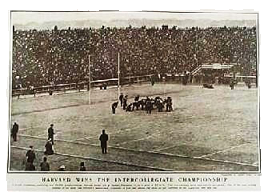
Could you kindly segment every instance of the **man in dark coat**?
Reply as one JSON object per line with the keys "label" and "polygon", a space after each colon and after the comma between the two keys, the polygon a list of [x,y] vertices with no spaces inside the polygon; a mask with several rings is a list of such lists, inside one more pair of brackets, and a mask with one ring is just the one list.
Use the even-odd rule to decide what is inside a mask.
{"label": "man in dark coat", "polygon": [[114,102],[112,105],[112,114],[115,114],[115,111],[118,105],[118,102]]}
{"label": "man in dark coat", "polygon": [[158,112],[162,112],[164,107],[163,102],[164,101],[158,100],[157,103]]}
{"label": "man in dark coat", "polygon": [[83,161],[82,163],[81,161],[80,166],[80,171],[86,171],[86,168]]}
{"label": "man in dark coat", "polygon": [[26,159],[27,163],[29,163],[33,164],[33,163],[36,158],[35,152],[34,151],[33,146],[30,146],[30,148],[27,152],[26,155]]}
{"label": "man in dark coat", "polygon": [[166,110],[167,112],[171,112],[173,110],[172,105],[172,98],[170,97],[168,97],[166,101]]}
{"label": "man in dark coat", "polygon": [[127,102],[128,96],[127,94],[123,99],[123,110],[126,110],[127,106]]}
{"label": "man in dark coat", "polygon": [[233,78],[230,83],[230,87],[232,91],[233,90],[235,85],[235,80]]}
{"label": "man in dark coat", "polygon": [[48,140],[51,140],[52,144],[53,146],[54,144],[54,133],[55,135],[53,127],[54,126],[52,123],[48,129]]}
{"label": "man in dark coat", "polygon": [[149,97],[147,97],[146,102],[146,109],[147,113],[151,114],[152,106],[151,99],[150,101]]}
{"label": "man in dark coat", "polygon": [[45,150],[44,154],[46,155],[50,155],[54,154],[53,147],[51,141],[52,140],[48,140],[45,146]]}
{"label": "man in dark coat", "polygon": [[11,136],[13,137],[13,141],[17,141],[17,134],[19,130],[19,125],[15,122],[14,122],[11,132]]}
{"label": "man in dark coat", "polygon": [[35,171],[35,167],[33,163],[29,162],[26,163],[25,171]]}
{"label": "man in dark coat", "polygon": [[153,87],[155,83],[154,79],[151,79],[151,84]]}
{"label": "man in dark coat", "polygon": [[107,152],[107,146],[108,136],[105,132],[105,130],[102,130],[102,134],[100,135],[99,139],[101,143],[102,154],[106,154]]}
{"label": "man in dark coat", "polygon": [[123,100],[124,96],[122,92],[119,97],[119,100],[122,108],[123,102]]}
{"label": "man in dark coat", "polygon": [[49,171],[50,170],[50,166],[48,162],[47,161],[47,157],[44,157],[43,160],[44,161],[40,163],[41,171]]}

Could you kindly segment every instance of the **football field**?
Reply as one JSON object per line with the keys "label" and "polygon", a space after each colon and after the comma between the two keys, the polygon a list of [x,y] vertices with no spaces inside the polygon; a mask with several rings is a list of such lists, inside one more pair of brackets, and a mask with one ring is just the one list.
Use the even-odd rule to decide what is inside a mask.
{"label": "football field", "polygon": [[[227,86],[217,86],[213,89],[205,89],[201,86],[193,85],[184,86],[177,84],[156,84],[152,86],[148,84],[121,87],[121,92],[128,95],[128,103],[133,102],[135,96],[139,94],[141,99],[148,96],[172,97],[174,112],[158,112],[155,108],[150,115],[142,110],[126,112],[118,106],[115,116],[111,112],[111,104],[117,100],[117,88],[110,88],[106,90],[92,90],[90,96],[91,102],[89,106],[89,92],[84,91],[80,92],[61,93],[50,96],[46,94],[17,99],[11,98],[11,124],[15,121],[20,125],[18,141],[14,142],[10,138],[10,157],[9,170],[14,171],[23,171],[26,151],[30,145],[34,146],[37,158],[35,162],[36,170],[40,170],[39,165],[43,157],[44,146],[47,140],[47,130],[50,124],[54,124],[56,142],[54,146],[55,154],[47,157],[52,171],[56,171],[60,165],[65,165],[68,171],[78,171],[80,162],[84,161],[88,171],[212,171],[216,172],[223,171],[259,171],[258,116],[258,88],[249,89],[244,86],[239,86],[232,90]],[[108,154],[102,154],[98,138],[104,128],[109,136]]]}

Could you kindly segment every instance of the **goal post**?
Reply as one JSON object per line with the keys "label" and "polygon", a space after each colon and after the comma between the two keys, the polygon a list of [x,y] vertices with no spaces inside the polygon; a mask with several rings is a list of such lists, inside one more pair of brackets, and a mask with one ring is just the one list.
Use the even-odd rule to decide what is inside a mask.
{"label": "goal post", "polygon": [[118,87],[117,85],[118,88],[117,95],[118,93],[117,98],[118,99],[120,95],[120,54],[118,51],[118,55],[117,58],[118,56],[117,61],[117,63],[118,67],[117,65],[118,73],[117,71],[118,75]]}
{"label": "goal post", "polygon": [[91,70],[90,65],[91,67],[90,61],[91,63],[90,58],[91,57],[89,54],[88,58],[89,64],[89,71],[88,69],[89,73],[89,83],[88,81],[89,85],[88,83],[89,87],[89,106],[91,103]]}
{"label": "goal post", "polygon": [[96,84],[93,86],[95,86],[99,83],[105,83],[105,82],[110,85],[114,85],[113,82],[114,80],[116,83],[116,79],[117,81],[117,101],[118,99],[121,91],[121,87],[120,78],[121,80],[120,73],[120,54],[118,51],[117,60],[117,79],[116,78],[100,80],[95,80],[94,82],[92,75],[93,75],[92,72],[91,67],[93,67],[93,65],[91,65],[91,55],[88,55],[88,74],[89,72],[88,78],[89,93],[88,95],[89,97],[88,102],[90,106],[92,102],[91,99],[92,84]]}

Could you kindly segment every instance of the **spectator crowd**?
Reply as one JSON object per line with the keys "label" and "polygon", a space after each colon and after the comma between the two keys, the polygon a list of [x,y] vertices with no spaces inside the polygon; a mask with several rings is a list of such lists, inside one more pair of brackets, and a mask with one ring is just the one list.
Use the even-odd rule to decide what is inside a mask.
{"label": "spectator crowd", "polygon": [[188,28],[182,28],[163,26],[160,28],[156,27],[150,28],[143,27],[137,28],[131,26],[124,28],[111,28],[102,26],[98,29],[89,28],[77,29],[58,29],[56,25],[53,30],[18,30],[14,28],[13,35],[12,70],[12,74],[13,88],[48,85],[53,85],[69,83],[76,83],[88,80],[90,73],[93,80],[113,78],[117,76],[117,54],[120,53],[120,71],[121,78],[129,76],[139,76],[153,74],[180,74],[186,71],[191,71],[199,65],[206,63],[220,63],[224,64],[233,63],[239,63],[242,73],[248,70],[248,68],[256,68],[257,56],[257,36],[255,27],[216,27],[200,28],[196,27]]}

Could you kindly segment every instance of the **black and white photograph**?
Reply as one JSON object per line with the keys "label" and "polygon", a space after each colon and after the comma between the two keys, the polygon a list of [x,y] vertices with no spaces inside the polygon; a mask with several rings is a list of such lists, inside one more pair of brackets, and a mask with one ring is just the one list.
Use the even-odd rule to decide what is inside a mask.
{"label": "black and white photograph", "polygon": [[9,163],[8,168],[10,172],[31,171],[173,171],[256,172],[260,171],[258,105],[258,13],[208,12],[53,12],[35,12],[11,11],[12,32],[12,45],[10,99],[10,116]]}
{"label": "black and white photograph", "polygon": [[258,72],[259,64],[259,46],[258,12],[194,12],[140,11],[130,12],[108,11],[10,11],[10,34],[11,39],[9,101],[10,109],[8,155],[8,173],[24,173],[30,175],[36,173],[67,173],[71,174],[90,173],[216,173],[260,174],[259,100]]}

